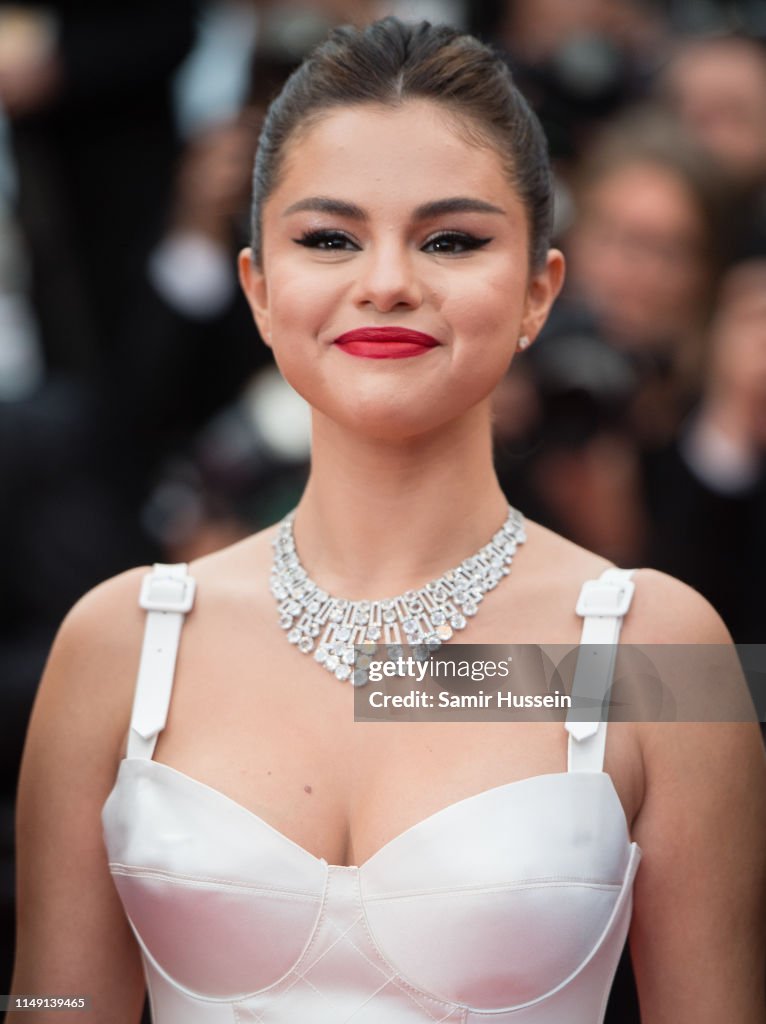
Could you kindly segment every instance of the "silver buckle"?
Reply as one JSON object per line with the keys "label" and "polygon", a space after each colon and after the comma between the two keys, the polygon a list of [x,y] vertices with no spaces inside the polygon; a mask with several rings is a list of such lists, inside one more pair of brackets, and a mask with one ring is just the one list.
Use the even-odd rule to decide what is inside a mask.
{"label": "silver buckle", "polygon": [[189,611],[193,605],[196,587],[196,583],[192,576],[180,579],[170,576],[164,576],[149,572],[143,578],[139,599],[139,606],[146,610],[184,613]]}
{"label": "silver buckle", "polygon": [[582,617],[599,616],[606,616],[615,617],[624,615],[628,611],[635,588],[633,580],[626,580],[619,582],[611,582],[600,580],[590,580],[585,583],[581,591],[576,607],[576,613]]}

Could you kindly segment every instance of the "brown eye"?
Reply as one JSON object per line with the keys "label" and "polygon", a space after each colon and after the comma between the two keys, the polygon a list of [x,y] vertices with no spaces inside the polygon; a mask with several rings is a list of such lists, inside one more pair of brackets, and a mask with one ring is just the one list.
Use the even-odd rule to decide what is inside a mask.
{"label": "brown eye", "polygon": [[314,230],[306,232],[298,238],[292,240],[308,248],[314,248],[323,251],[351,251],[359,248],[347,235],[341,232],[328,230]]}
{"label": "brown eye", "polygon": [[478,249],[484,246],[491,241],[491,237],[482,238],[463,232],[443,232],[431,238],[423,247],[423,250],[439,254],[457,254]]}

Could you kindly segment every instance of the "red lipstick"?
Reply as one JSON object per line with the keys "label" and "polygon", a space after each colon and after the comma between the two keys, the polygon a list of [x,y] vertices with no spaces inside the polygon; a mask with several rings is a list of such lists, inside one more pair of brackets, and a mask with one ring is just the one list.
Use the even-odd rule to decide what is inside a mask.
{"label": "red lipstick", "polygon": [[400,327],[367,327],[348,331],[336,338],[334,344],[350,355],[376,359],[409,357],[423,354],[440,343],[436,339],[422,332]]}

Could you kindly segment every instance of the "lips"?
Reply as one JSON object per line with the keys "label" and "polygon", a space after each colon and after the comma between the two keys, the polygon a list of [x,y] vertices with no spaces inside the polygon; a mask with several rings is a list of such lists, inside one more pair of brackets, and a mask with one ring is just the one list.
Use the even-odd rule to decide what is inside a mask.
{"label": "lips", "polygon": [[343,351],[350,355],[376,359],[410,357],[424,354],[440,344],[437,340],[428,334],[410,329],[393,327],[368,327],[348,331],[336,338],[334,344]]}

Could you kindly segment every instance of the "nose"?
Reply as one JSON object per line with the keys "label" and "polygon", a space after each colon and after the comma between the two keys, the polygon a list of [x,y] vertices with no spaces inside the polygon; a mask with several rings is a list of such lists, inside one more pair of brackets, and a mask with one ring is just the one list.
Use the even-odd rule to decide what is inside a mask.
{"label": "nose", "polygon": [[417,273],[414,254],[408,252],[405,246],[392,241],[388,244],[372,245],[355,264],[354,302],[361,307],[373,308],[377,311],[386,312],[399,308],[416,309],[423,301],[423,289]]}

